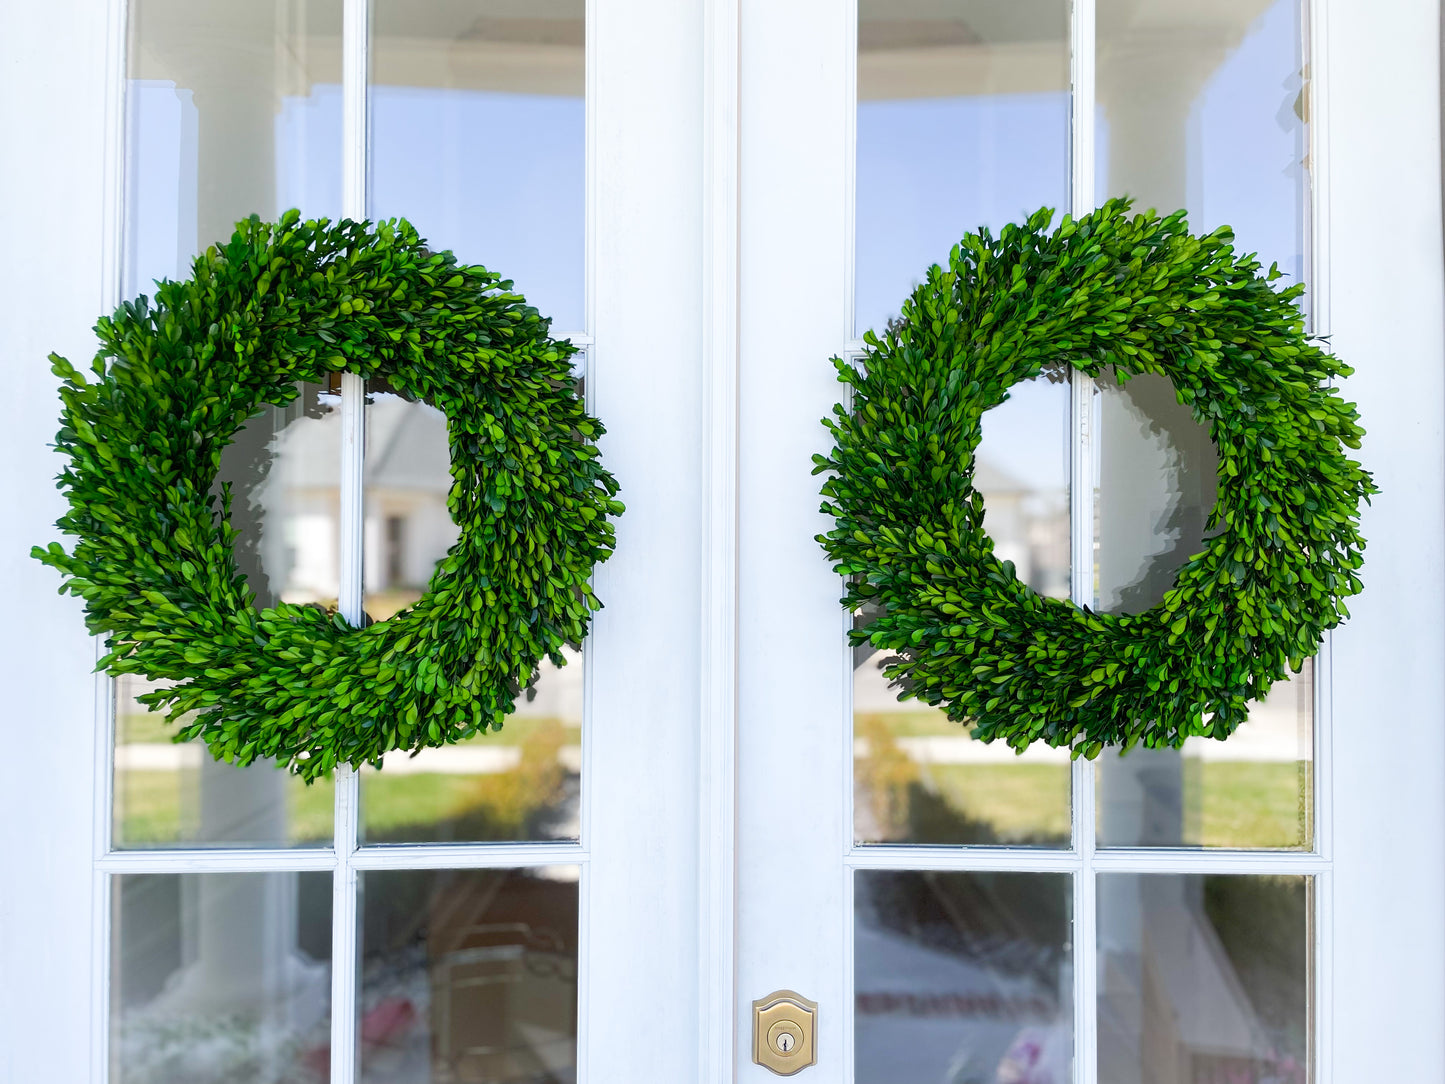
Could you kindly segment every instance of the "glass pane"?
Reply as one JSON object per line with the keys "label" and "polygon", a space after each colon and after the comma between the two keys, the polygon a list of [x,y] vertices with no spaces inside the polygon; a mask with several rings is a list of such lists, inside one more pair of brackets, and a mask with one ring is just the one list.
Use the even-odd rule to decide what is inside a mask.
{"label": "glass pane", "polygon": [[367,1084],[436,1084],[576,1080],[578,867],[563,866],[528,869],[368,871],[362,875],[362,949],[359,1016],[359,1079]]}
{"label": "glass pane", "polygon": [[561,334],[586,331],[584,314],[585,106],[584,0],[372,0],[370,210],[374,218],[404,216],[437,248],[452,249],[462,261],[482,264],[506,276]]}
{"label": "glass pane", "polygon": [[[1227,740],[1189,739],[1182,751],[1135,749],[1122,756],[1106,751],[1097,764],[1099,840],[1104,845],[1309,849],[1313,844],[1313,669],[1276,685],[1267,699],[1252,706],[1249,721]],[[1166,378],[1150,375],[1120,383],[1101,378],[1095,404],[1097,424],[1096,602],[1106,612],[1139,612],[1159,603],[1186,558],[1202,549],[1217,490],[1217,455],[1206,429],[1180,404]]]}
{"label": "glass pane", "polygon": [[854,981],[855,985],[855,1078],[858,1084],[1062,1084],[1070,1080],[1073,1056],[1071,926],[1072,887],[1069,874],[887,871],[858,871],[855,875]]}
{"label": "glass pane", "polygon": [[[178,746],[169,741],[175,729],[136,698],[157,686],[128,674],[117,680],[113,841],[118,848],[172,844],[269,846],[330,840],[332,832],[332,785],[328,779],[309,786],[264,762],[241,769],[214,761],[200,741]],[[215,491],[219,496],[223,482],[231,487],[230,522],[238,532],[232,551],[259,608],[287,602],[335,607],[338,592],[339,488],[339,414],[337,397],[320,386],[301,383],[298,397],[286,407],[271,406],[250,421],[223,452]]]}
{"label": "glass pane", "polygon": [[1098,839],[1105,846],[1187,846],[1308,850],[1313,846],[1313,662],[1307,662],[1301,673],[1275,685],[1266,699],[1251,706],[1249,719],[1225,742],[1204,738],[1187,738],[1182,751],[1136,749],[1123,756],[1107,750],[1098,761]]}
{"label": "glass pane", "polygon": [[148,292],[153,279],[187,277],[191,260],[203,247],[230,238],[235,222],[254,213],[268,220],[295,206],[307,217],[339,216],[341,184],[341,0],[291,0],[286,4],[232,3],[210,0],[130,0],[129,13],[125,251],[125,292]]}
{"label": "glass pane", "polygon": [[[230,237],[235,222],[254,213],[270,219],[293,205],[309,216],[337,216],[341,203],[341,0],[298,0],[282,5],[132,0],[129,10],[124,278],[127,295],[150,291],[153,279],[188,277],[192,258],[204,247]],[[218,481],[231,483],[236,562],[262,607],[282,600],[333,606],[337,597],[339,429],[335,398],[316,385],[300,385],[298,398],[286,407],[268,407],[241,430],[223,454]],[[242,769],[215,763],[202,747],[169,745],[170,728],[135,699],[149,688],[137,677],[117,683],[114,832],[116,846],[227,844],[258,846],[330,840],[331,784],[305,786],[263,764]]]}
{"label": "glass pane", "polygon": [[1204,232],[1225,224],[1233,226],[1240,251],[1259,253],[1265,267],[1274,262],[1296,281],[1303,277],[1308,178],[1301,0],[1243,5],[1203,4],[1150,8],[1131,0],[1097,0],[1097,91],[1101,121],[1095,153],[1105,180],[1100,194],[1133,196],[1140,208],[1188,209],[1191,228]]}
{"label": "glass pane", "polygon": [[[854,649],[853,722],[855,741],[855,839],[861,843],[997,843],[1066,846],[1069,840],[1071,778],[1067,751],[1037,746],[1020,755],[1001,743],[987,745],[971,740],[964,725],[949,721],[942,711],[913,700],[899,702],[899,688],[890,687],[880,668],[888,656],[866,645]],[[1015,386],[1009,400],[985,413],[974,481],[985,501],[985,525],[1001,558],[1013,561],[1019,577],[1043,595],[1069,596],[1069,383],[1041,378]]]}
{"label": "glass pane", "polygon": [[[544,660],[536,683],[522,694],[502,730],[442,748],[427,749],[414,756],[403,750],[386,755],[381,772],[367,767],[361,773],[363,831],[368,843],[578,839],[584,661],[579,650],[565,649],[566,666],[559,668]],[[365,462],[365,608],[372,619],[383,620],[419,599],[435,568],[459,535],[446,506],[451,480],[446,418],[440,411],[387,390],[384,382],[372,381],[367,398]]]}
{"label": "glass pane", "polygon": [[330,1044],[331,876],[323,872],[151,874],[116,876],[112,882],[112,945],[110,997],[110,1081],[121,1084],[320,1084],[328,1079]]}
{"label": "glass pane", "polygon": [[327,844],[332,839],[334,787],[329,777],[309,785],[264,761],[241,769],[214,760],[202,742],[175,744],[170,739],[175,729],[136,698],[157,686],[134,675],[124,675],[115,682],[116,724],[114,775],[113,845],[118,849],[166,846],[231,846],[254,847]]}
{"label": "glass pane", "polygon": [[[1098,160],[1104,195],[1133,195],[1141,208],[1186,209],[1196,232],[1232,225],[1241,251],[1257,251],[1265,265],[1275,262],[1296,281],[1303,275],[1308,191],[1300,0],[1278,0],[1264,8],[1196,5],[1159,13],[1126,0],[1099,0],[1097,14]],[[1106,753],[1099,763],[1099,833],[1104,844],[1310,849],[1313,844],[1312,681],[1308,671],[1277,687],[1228,742],[1190,739],[1183,750],[1136,750],[1121,758]],[[1139,612],[1159,601],[1182,561],[1201,548],[1205,524],[1215,499],[1217,457],[1206,432],[1177,401],[1166,379],[1149,376],[1104,390],[1098,401],[1099,475],[1096,566],[1098,603],[1110,611]]]}
{"label": "glass pane", "polygon": [[860,0],[858,21],[855,334],[882,329],[931,264],[945,261],[953,244],[968,230],[1020,221],[1044,205],[1064,210],[1069,206],[1069,0],[907,0]]}
{"label": "glass pane", "polygon": [[1308,877],[1276,876],[1106,874],[1098,877],[1098,1079],[1113,1084],[1158,1084],[1162,1082],[1243,1082],[1247,1084],[1304,1084],[1312,1078],[1311,1033],[1312,884]]}

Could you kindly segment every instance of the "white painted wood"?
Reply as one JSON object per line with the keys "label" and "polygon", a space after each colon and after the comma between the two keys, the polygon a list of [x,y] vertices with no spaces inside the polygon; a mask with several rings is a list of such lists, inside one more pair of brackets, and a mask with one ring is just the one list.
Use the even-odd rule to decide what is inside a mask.
{"label": "white painted wood", "polygon": [[706,390],[703,405],[701,632],[699,797],[698,1028],[699,1082],[722,1084],[734,1080],[736,961],[736,869],[738,580],[738,47],[739,13],[737,0],[708,0],[704,5],[703,167],[702,298],[702,354]]}
{"label": "white painted wood", "polygon": [[698,1072],[699,954],[699,703],[702,432],[704,398],[702,237],[703,33],[702,6],[655,0],[608,0],[592,4],[588,29],[596,70],[592,78],[595,176],[593,353],[589,389],[592,409],[609,429],[601,444],[607,465],[620,481],[627,512],[617,523],[618,551],[594,576],[604,608],[594,619],[591,646],[590,771],[586,787],[589,915],[581,993],[590,1016],[581,1079],[588,1082],[692,1080]]}
{"label": "white painted wood", "polygon": [[53,4],[0,5],[0,220],[8,256],[0,262],[0,292],[8,315],[0,324],[0,357],[7,390],[0,408],[0,455],[7,466],[0,489],[0,575],[13,628],[0,645],[0,678],[7,693],[0,734],[8,754],[0,760],[0,1059],[0,1080],[84,1080],[96,1064],[91,1023],[98,992],[93,990],[92,947],[94,929],[92,857],[98,766],[94,743],[95,681],[90,673],[96,654],[75,600],[56,597],[57,577],[29,557],[30,546],[59,537],[52,524],[64,507],[52,483],[61,461],[50,450],[60,407],[46,355],[56,350],[84,366],[94,352],[93,322],[109,302],[107,264],[112,252],[99,244],[112,204],[107,192],[106,156],[108,121],[114,108],[109,27],[113,6],[104,0],[61,0]]}
{"label": "white painted wood", "polygon": [[847,838],[844,762],[852,746],[845,732],[844,653],[838,649],[840,584],[813,537],[827,528],[810,459],[827,437],[820,423],[842,391],[826,359],[842,350],[849,337],[846,159],[852,110],[848,79],[855,20],[851,4],[814,0],[741,0],[740,362],[739,697],[739,883],[738,1080],[752,1083],[777,1079],[751,1061],[750,1001],[779,988],[790,988],[819,1003],[816,1067],[804,1071],[817,1081],[844,1079],[845,958],[850,900],[840,841]]}
{"label": "white painted wood", "polygon": [[1362,520],[1369,546],[1364,571],[1366,591],[1349,605],[1353,616],[1333,638],[1333,928],[1322,935],[1335,938],[1332,1005],[1320,1028],[1331,1035],[1334,1080],[1445,1080],[1445,1045],[1439,1041],[1445,1005],[1445,737],[1442,727],[1445,588],[1445,491],[1442,405],[1445,401],[1440,163],[1440,11],[1435,3],[1371,5],[1322,0],[1315,6],[1328,20],[1322,60],[1328,93],[1326,187],[1328,311],[1321,324],[1336,351],[1356,368],[1342,389],[1360,408],[1369,434],[1360,457],[1383,489]]}

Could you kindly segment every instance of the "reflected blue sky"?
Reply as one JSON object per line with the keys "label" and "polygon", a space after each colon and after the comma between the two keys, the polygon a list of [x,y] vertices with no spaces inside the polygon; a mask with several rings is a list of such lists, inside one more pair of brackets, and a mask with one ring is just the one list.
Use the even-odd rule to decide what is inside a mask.
{"label": "reflected blue sky", "polygon": [[[451,248],[462,261],[482,263],[515,281],[516,287],[565,334],[584,330],[583,302],[585,109],[581,98],[406,87],[376,87],[372,96],[371,216],[375,218],[406,216],[436,248]],[[132,147],[126,293],[147,292],[154,279],[184,275],[196,250],[197,112],[191,93],[166,80],[132,82]],[[284,97],[275,122],[276,174],[275,207],[256,209],[265,215],[296,206],[307,216],[339,217],[341,198],[341,87],[319,83],[307,97]]]}

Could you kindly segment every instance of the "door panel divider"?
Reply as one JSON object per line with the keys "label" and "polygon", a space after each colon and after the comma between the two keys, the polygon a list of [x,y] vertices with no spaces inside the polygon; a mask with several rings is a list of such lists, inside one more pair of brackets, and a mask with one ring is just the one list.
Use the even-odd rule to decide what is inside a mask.
{"label": "door panel divider", "polygon": [[698,1080],[707,1084],[727,1084],[735,1079],[739,1005],[736,1000],[737,824],[738,536],[739,404],[738,334],[739,0],[707,0],[703,14],[703,291],[704,412],[701,644],[699,787]]}

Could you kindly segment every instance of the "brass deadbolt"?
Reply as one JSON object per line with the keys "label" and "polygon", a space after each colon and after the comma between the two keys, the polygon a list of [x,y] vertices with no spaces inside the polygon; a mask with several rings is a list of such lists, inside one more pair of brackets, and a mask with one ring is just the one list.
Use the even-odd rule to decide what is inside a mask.
{"label": "brass deadbolt", "polygon": [[815,1063],[815,1025],[817,1004],[789,990],[780,990],[754,1002],[754,1061],[779,1075],[791,1075]]}

